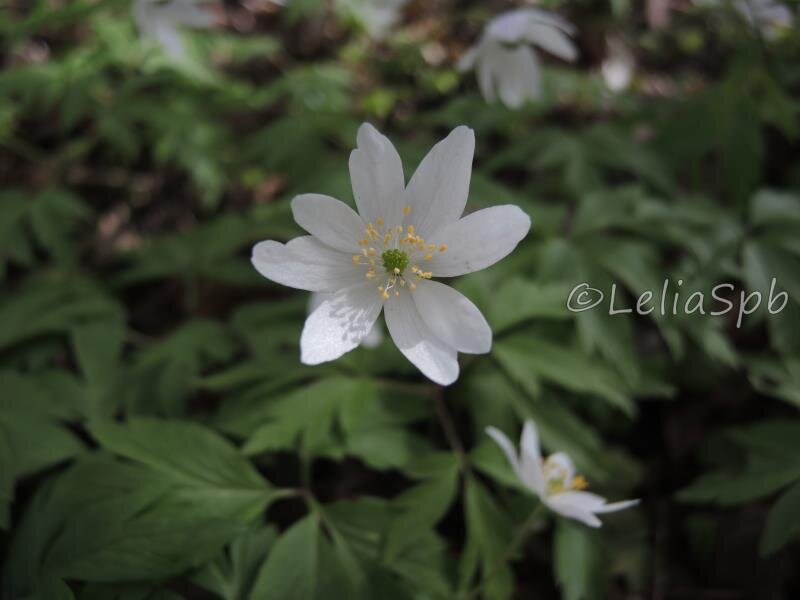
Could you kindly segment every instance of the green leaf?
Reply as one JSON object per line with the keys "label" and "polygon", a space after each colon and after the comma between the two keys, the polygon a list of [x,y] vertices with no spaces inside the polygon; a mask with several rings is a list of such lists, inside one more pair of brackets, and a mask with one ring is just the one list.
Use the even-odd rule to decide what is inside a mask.
{"label": "green leaf", "polygon": [[519,278],[511,278],[493,293],[488,318],[496,334],[501,332],[529,319],[547,318],[552,319],[566,319],[571,318],[571,314],[566,307],[566,300],[569,294],[568,286],[557,284],[553,285],[534,282]]}
{"label": "green leaf", "polygon": [[510,374],[530,391],[537,391],[530,383],[538,378],[554,383],[572,391],[600,396],[630,416],[634,411],[634,405],[624,385],[616,374],[574,349],[550,342],[544,338],[528,334],[506,338],[495,344],[494,353],[499,362]]}
{"label": "green leaf", "polygon": [[342,561],[330,540],[325,536],[315,515],[310,515],[294,525],[277,540],[257,576],[252,591],[252,598],[294,598],[298,600],[325,600],[330,597],[331,590],[336,590],[336,594],[344,598],[356,598],[357,587],[351,578],[348,568]]}
{"label": "green leaf", "polygon": [[272,493],[272,488],[238,450],[218,434],[197,424],[179,421],[133,418],[123,425],[105,421],[96,421],[90,424],[90,431],[102,446],[110,451],[145,465],[173,480],[212,497],[217,496],[221,500],[239,497],[245,501],[249,498],[250,510],[254,516],[262,509]]}
{"label": "green leaf", "polygon": [[13,498],[14,476],[14,464],[10,439],[8,435],[3,428],[0,428],[0,530],[8,529],[10,519],[10,505]]}
{"label": "green leaf", "polygon": [[245,600],[251,597],[251,589],[258,571],[279,536],[272,526],[252,528],[235,539],[223,553],[205,566],[193,577],[193,581],[207,589],[216,593],[225,600]]}
{"label": "green leaf", "polygon": [[481,574],[477,581],[482,585],[486,598],[495,599],[511,598],[513,590],[513,578],[511,570],[504,560],[511,538],[511,524],[483,485],[473,478],[469,478],[465,483],[465,495],[464,506],[467,531],[467,541],[459,567],[460,588],[467,590],[475,573]]}
{"label": "green leaf", "polygon": [[712,472],[701,476],[691,484],[679,492],[678,499],[687,502],[713,502],[723,505],[737,505],[772,494],[800,478],[800,467],[787,467],[777,468],[767,465],[758,465],[744,471],[725,470]]}
{"label": "green leaf", "polygon": [[796,539],[800,534],[800,482],[797,482],[781,495],[769,511],[764,531],[761,540],[759,549],[762,556],[767,556],[776,552],[790,542]]}
{"label": "green leaf", "polygon": [[591,600],[603,598],[606,587],[604,580],[602,543],[599,538],[599,532],[565,519],[557,519],[554,540],[554,571],[555,577],[562,591],[562,597],[566,600]]}
{"label": "green leaf", "polygon": [[59,272],[46,272],[27,280],[12,296],[0,295],[0,349],[4,349],[23,342],[29,341],[38,336],[57,334],[69,334],[77,328],[89,322],[108,319],[118,319],[121,312],[119,306],[102,291],[94,281]]}
{"label": "green leaf", "polygon": [[106,457],[89,457],[79,461],[64,473],[38,490],[25,513],[12,542],[12,551],[3,571],[3,589],[7,596],[16,597],[32,589],[35,583],[50,576],[96,582],[109,582],[154,579],[169,577],[198,566],[215,556],[225,544],[244,531],[246,520],[252,519],[252,508],[241,502],[233,502],[224,494],[210,495],[195,487],[182,485],[145,466],[114,461]]}
{"label": "green leaf", "polygon": [[163,339],[139,352],[132,367],[126,374],[128,384],[123,391],[125,404],[134,412],[156,413],[171,417],[182,413],[187,399],[203,370],[228,360],[236,350],[236,344],[224,326],[214,321],[196,319],[182,325]]}

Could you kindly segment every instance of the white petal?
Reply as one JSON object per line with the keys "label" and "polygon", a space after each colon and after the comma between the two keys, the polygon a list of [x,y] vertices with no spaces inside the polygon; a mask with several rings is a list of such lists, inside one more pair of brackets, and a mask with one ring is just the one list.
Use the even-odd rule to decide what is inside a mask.
{"label": "white petal", "polygon": [[371,329],[382,308],[382,301],[372,282],[365,282],[339,291],[326,298],[306,320],[301,337],[301,363],[312,365],[333,360],[356,347]]}
{"label": "white petal", "polygon": [[575,476],[575,467],[570,457],[566,454],[562,452],[556,452],[547,457],[547,461],[549,480],[550,478],[562,480],[566,483],[571,482]]}
{"label": "white petal", "polygon": [[399,224],[402,218],[403,198],[405,182],[401,160],[396,150],[389,140],[368,123],[363,123],[357,132],[357,148],[351,152],[349,162],[350,176],[356,205],[360,214],[364,221],[374,223],[380,217],[389,225]]}
{"label": "white petal", "polygon": [[317,292],[312,292],[309,296],[307,307],[307,314],[311,313],[317,308],[327,299],[332,295],[331,293]]}
{"label": "white petal", "polygon": [[364,237],[364,222],[352,209],[342,202],[332,197],[320,194],[303,194],[295,197],[291,203],[294,219],[300,226],[323,243],[341,252],[355,253],[359,252],[358,240]]}
{"label": "white petal", "polygon": [[606,505],[606,499],[600,495],[590,492],[575,490],[554,494],[551,498],[559,498],[563,501],[578,507],[583,510],[591,512],[596,512]]}
{"label": "white petal", "polygon": [[433,334],[448,345],[460,352],[475,354],[487,353],[491,350],[492,336],[491,329],[478,308],[464,295],[447,285],[435,281],[423,280],[417,283],[417,289],[411,294],[422,319]]}
{"label": "white petal", "polygon": [[434,336],[424,324],[409,293],[401,293],[399,297],[393,297],[385,303],[385,318],[390,335],[400,351],[428,378],[441,385],[449,385],[457,379],[459,371],[456,351]]}
{"label": "white petal", "polygon": [[546,51],[564,60],[571,61],[575,60],[577,56],[577,48],[571,39],[561,30],[544,23],[532,23],[528,28],[525,36],[526,40],[540,47]]}
{"label": "white petal", "polygon": [[255,245],[252,252],[251,262],[261,275],[277,283],[291,287],[311,291],[335,291],[363,281],[365,275],[353,265],[351,256],[331,249],[310,236],[302,236],[292,240],[285,245],[275,241],[263,241]]}
{"label": "white petal", "polygon": [[459,59],[457,63],[457,69],[462,72],[473,69],[476,63],[479,53],[479,46],[477,45],[468,49]]}
{"label": "white petal", "polygon": [[173,0],[173,2],[163,7],[164,15],[168,18],[183,25],[196,28],[203,28],[210,27],[214,21],[214,16],[211,10],[207,7],[203,6],[196,0]]}
{"label": "white petal", "polygon": [[490,426],[485,429],[486,433],[498,444],[505,455],[508,462],[514,472],[524,484],[525,482],[521,475],[520,464],[516,451],[511,441],[503,432],[496,428]]}
{"label": "white petal", "polygon": [[502,102],[509,108],[516,109],[522,106],[526,100],[539,98],[541,91],[541,78],[538,60],[533,50],[526,46],[518,46],[512,49],[503,49],[502,67],[498,68],[496,75],[498,79],[498,93]]}
{"label": "white petal", "polygon": [[452,277],[484,269],[508,255],[525,236],[529,231],[531,223],[530,218],[519,207],[512,205],[503,205],[479,210],[440,230],[430,237],[430,241],[438,245],[445,244],[448,250],[442,252],[436,252],[426,268],[432,271],[435,277]]}
{"label": "white petal", "polygon": [[523,8],[505,12],[493,19],[486,27],[486,36],[491,39],[508,44],[513,44],[520,41],[528,27],[535,17],[535,12],[531,9]]}
{"label": "white petal", "polygon": [[185,53],[181,34],[171,23],[162,21],[156,22],[152,33],[158,41],[165,53],[174,59],[179,59],[183,57]]}
{"label": "white petal", "polygon": [[532,489],[540,496],[544,495],[546,487],[544,475],[542,469],[542,459],[538,435],[533,420],[527,420],[524,425],[520,443],[521,465],[521,473],[528,486]]}
{"label": "white petal", "polygon": [[411,212],[406,221],[415,226],[417,234],[424,238],[437,229],[457,220],[463,212],[468,196],[475,142],[473,130],[465,126],[458,126],[445,139],[437,143],[424,158],[411,179],[405,192],[403,204],[411,207]]}
{"label": "white petal", "polygon": [[551,496],[548,500],[561,508],[568,507],[576,511],[600,514],[614,512],[635,506],[639,503],[639,500],[630,500],[612,503],[607,503],[606,499],[594,493],[582,491],[568,491]]}
{"label": "white petal", "polygon": [[622,510],[638,505],[641,501],[638,499],[631,500],[621,501],[606,504],[593,512],[600,513],[607,513],[614,512]]}
{"label": "white petal", "polygon": [[529,9],[533,13],[531,23],[547,25],[553,28],[557,28],[570,35],[574,35],[577,31],[575,26],[564,18],[554,13],[539,9]]}
{"label": "white petal", "polygon": [[591,527],[597,528],[602,525],[600,519],[591,512],[584,509],[572,502],[572,499],[568,497],[568,493],[548,497],[545,502],[553,511],[563,516],[577,520]]}
{"label": "white petal", "polygon": [[[382,342],[384,338],[384,333],[380,324],[376,321],[366,335],[361,341],[360,345],[366,348],[371,349],[378,347]],[[325,301],[334,295],[328,292],[314,292],[310,294],[307,309],[307,313],[311,313]]]}

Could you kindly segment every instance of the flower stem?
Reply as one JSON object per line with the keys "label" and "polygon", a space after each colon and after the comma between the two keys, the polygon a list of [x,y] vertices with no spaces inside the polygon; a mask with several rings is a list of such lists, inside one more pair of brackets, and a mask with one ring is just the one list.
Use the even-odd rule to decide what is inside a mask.
{"label": "flower stem", "polygon": [[444,399],[443,388],[438,387],[435,397],[435,405],[438,418],[448,443],[464,464],[465,461],[465,451],[457,432],[454,421],[449,413]]}

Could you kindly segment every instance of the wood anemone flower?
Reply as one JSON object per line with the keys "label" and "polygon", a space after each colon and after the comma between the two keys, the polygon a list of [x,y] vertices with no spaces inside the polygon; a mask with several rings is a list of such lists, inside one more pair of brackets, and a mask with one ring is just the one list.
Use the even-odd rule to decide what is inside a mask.
{"label": "wood anemone flower", "polygon": [[357,148],[350,154],[350,175],[358,212],[335,198],[319,194],[301,194],[291,201],[295,221],[310,234],[284,243],[264,240],[253,247],[252,263],[264,277],[284,285],[314,292],[327,292],[327,296],[306,320],[301,337],[301,362],[312,365],[334,360],[362,343],[383,309],[390,336],[402,353],[426,376],[440,385],[449,385],[458,378],[457,352],[478,354],[490,351],[493,333],[478,308],[462,294],[433,277],[454,277],[486,268],[509,254],[530,230],[530,218],[516,206],[504,205],[483,209],[462,217],[468,195],[474,149],[474,132],[461,125],[431,149],[406,186],[400,157],[390,141],[369,124],[362,124],[357,135]]}
{"label": "wood anemone flower", "polygon": [[597,514],[614,512],[634,506],[639,503],[639,499],[608,503],[604,497],[585,491],[588,483],[584,476],[576,475],[572,460],[565,454],[560,451],[542,459],[537,432],[533,421],[528,419],[525,423],[520,441],[519,456],[511,441],[503,432],[493,427],[487,427],[486,432],[502,449],[513,470],[524,486],[535,494],[552,511],[563,516],[577,520],[591,527],[600,527],[602,523]]}

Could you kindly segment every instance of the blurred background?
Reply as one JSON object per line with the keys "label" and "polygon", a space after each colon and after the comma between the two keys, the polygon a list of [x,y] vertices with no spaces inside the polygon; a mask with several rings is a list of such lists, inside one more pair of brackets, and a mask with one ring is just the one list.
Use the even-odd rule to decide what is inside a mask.
{"label": "blurred background", "polygon": [[[408,598],[738,600],[797,598],[800,521],[800,39],[797,3],[694,0],[543,0],[534,6],[557,15],[567,50],[539,40],[503,42],[530,47],[536,69],[522,99],[481,89],[472,66],[458,63],[502,12],[535,5],[500,1],[231,0],[196,3],[187,0],[1,0],[0,9],[0,546],[2,599]],[[388,339],[316,368],[300,365],[298,344],[309,296],[260,278],[248,260],[255,241],[299,236],[288,203],[298,192],[326,193],[352,204],[347,162],[359,124],[371,121],[397,145],[408,177],[430,147],[460,123],[474,128],[477,142],[468,211],[505,202],[519,205],[533,218],[532,232],[505,261],[455,282],[485,313],[496,337],[490,355],[461,357],[462,377],[448,389],[430,384],[407,362]],[[600,531],[544,515],[521,545],[511,541],[537,501],[521,487],[483,428],[492,424],[515,438],[526,418],[535,418],[545,449],[569,453],[594,490],[613,500],[641,496],[640,507],[607,517]],[[616,282],[618,305],[632,306],[644,290],[660,291],[665,277],[709,298],[712,286],[727,281],[734,309],[724,315],[608,315],[607,310],[567,311],[566,298],[580,281],[608,292]],[[773,316],[763,306],[736,324],[742,290],[768,292],[772,278],[789,296],[785,309]],[[499,65],[506,88],[526,74]]]}

